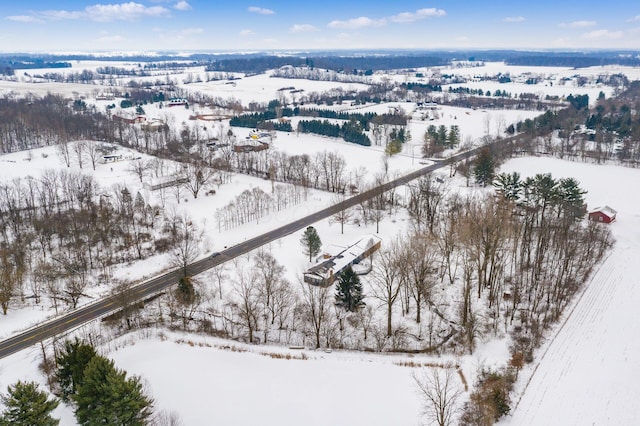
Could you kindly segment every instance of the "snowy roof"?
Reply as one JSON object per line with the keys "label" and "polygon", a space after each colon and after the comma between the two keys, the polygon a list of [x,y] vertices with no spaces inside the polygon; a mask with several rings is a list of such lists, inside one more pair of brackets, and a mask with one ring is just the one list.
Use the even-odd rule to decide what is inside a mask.
{"label": "snowy roof", "polygon": [[317,263],[309,268],[305,275],[314,275],[321,279],[329,278],[332,274],[336,274],[340,272],[349,265],[353,263],[356,259],[364,254],[367,250],[381,242],[381,238],[373,234],[366,234],[353,242],[341,251],[334,255],[326,259],[322,259]]}
{"label": "snowy roof", "polygon": [[605,205],[605,206],[592,209],[589,213],[593,213],[600,212],[610,217],[614,217],[617,213],[617,211],[610,207]]}

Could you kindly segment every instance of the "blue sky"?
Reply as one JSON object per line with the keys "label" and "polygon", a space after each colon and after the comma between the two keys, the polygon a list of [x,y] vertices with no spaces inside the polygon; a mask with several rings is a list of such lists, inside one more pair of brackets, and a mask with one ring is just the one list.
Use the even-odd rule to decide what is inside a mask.
{"label": "blue sky", "polygon": [[202,50],[213,51],[225,50],[318,49],[387,49],[391,48],[428,49],[484,48],[579,49],[593,48],[640,49],[640,0],[585,1],[563,0],[512,1],[445,0],[428,2],[418,1],[339,1],[335,0],[301,1],[239,1],[157,0],[103,3],[75,0],[60,2],[26,0],[0,4],[0,52],[58,52],[175,50],[180,51]]}

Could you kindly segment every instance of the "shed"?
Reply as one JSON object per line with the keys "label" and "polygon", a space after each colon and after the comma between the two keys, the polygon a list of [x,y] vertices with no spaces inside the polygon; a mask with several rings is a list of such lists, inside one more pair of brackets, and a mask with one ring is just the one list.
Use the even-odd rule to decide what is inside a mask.
{"label": "shed", "polygon": [[589,211],[588,216],[588,220],[604,223],[610,223],[615,221],[616,217],[617,211],[608,206],[599,207]]}

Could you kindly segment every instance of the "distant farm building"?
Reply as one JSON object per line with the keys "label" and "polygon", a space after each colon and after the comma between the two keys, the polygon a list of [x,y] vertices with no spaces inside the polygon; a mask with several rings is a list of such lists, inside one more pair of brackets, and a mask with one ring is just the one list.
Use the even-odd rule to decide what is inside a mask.
{"label": "distant farm building", "polygon": [[588,220],[604,223],[610,223],[615,221],[616,217],[617,211],[608,206],[600,207],[591,210],[588,214]]}
{"label": "distant farm building", "polygon": [[272,141],[272,136],[269,132],[259,131],[256,129],[254,129],[249,132],[249,136],[246,137],[242,142],[238,142],[233,145],[233,152],[247,152],[260,151],[268,149]]}
{"label": "distant farm building", "polygon": [[100,93],[96,96],[96,100],[113,100],[115,99],[115,95],[112,93],[104,92],[106,93]]}
{"label": "distant farm building", "polygon": [[135,156],[131,153],[127,153],[123,154],[121,153],[117,153],[115,154],[111,154],[103,155],[99,160],[100,163],[104,164],[111,163],[128,160],[133,160]]}
{"label": "distant farm building", "polygon": [[153,179],[143,183],[144,188],[153,191],[165,188],[172,187],[184,184],[190,181],[187,177],[178,175],[174,175]]}
{"label": "distant farm building", "polygon": [[326,287],[332,284],[335,280],[336,276],[343,272],[348,266],[353,266],[356,273],[364,274],[370,271],[370,267],[362,269],[355,266],[359,264],[380,248],[381,244],[381,239],[377,236],[372,234],[368,234],[357,240],[345,248],[340,248],[332,253],[324,253],[315,265],[311,266],[304,274],[304,281],[309,284],[319,286]]}
{"label": "distant farm building", "polygon": [[184,98],[171,98],[168,102],[168,106],[178,106],[182,105],[184,106],[188,105],[188,100]]}
{"label": "distant farm building", "polygon": [[141,115],[140,115],[133,117],[126,117],[115,115],[112,116],[113,121],[121,122],[129,124],[143,123],[146,122],[146,117]]}

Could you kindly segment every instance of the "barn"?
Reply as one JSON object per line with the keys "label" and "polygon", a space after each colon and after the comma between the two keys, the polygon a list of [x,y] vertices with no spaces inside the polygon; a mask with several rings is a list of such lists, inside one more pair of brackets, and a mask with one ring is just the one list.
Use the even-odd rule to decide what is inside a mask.
{"label": "barn", "polygon": [[589,211],[588,216],[588,220],[604,223],[610,223],[615,221],[616,217],[617,211],[608,206],[599,207]]}

